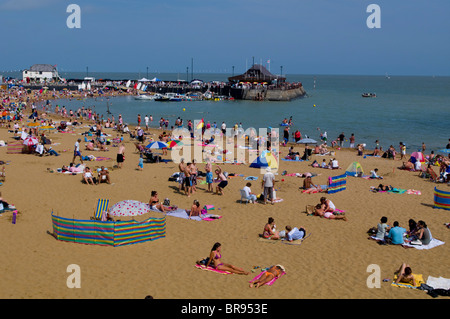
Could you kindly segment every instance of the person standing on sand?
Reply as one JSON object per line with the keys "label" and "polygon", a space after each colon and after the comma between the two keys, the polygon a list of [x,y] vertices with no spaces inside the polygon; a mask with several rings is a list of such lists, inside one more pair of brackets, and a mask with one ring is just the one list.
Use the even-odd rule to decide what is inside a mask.
{"label": "person standing on sand", "polygon": [[125,150],[125,146],[122,142],[122,144],[120,144],[118,148],[117,159],[117,164],[118,168],[122,168],[125,157],[124,154]]}
{"label": "person standing on sand", "polygon": [[82,165],[83,163],[82,156],[80,150],[80,144],[81,140],[80,138],[75,142],[74,149],[74,154],[72,162],[73,164],[75,161],[76,157],[79,157]]}

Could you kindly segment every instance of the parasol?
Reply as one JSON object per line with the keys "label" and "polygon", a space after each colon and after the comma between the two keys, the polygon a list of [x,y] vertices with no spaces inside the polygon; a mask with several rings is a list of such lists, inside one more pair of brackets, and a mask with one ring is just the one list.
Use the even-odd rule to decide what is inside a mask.
{"label": "parasol", "polygon": [[114,216],[137,216],[142,215],[149,212],[150,210],[149,204],[134,200],[126,200],[118,202],[111,207],[109,211],[109,215]]}
{"label": "parasol", "polygon": [[156,142],[152,142],[146,146],[146,148],[151,149],[157,149],[168,148],[168,145],[166,143],[159,141],[154,141]]}
{"label": "parasol", "polygon": [[309,138],[304,138],[302,139],[298,141],[297,140],[297,144],[316,144],[317,142],[316,140]]}
{"label": "parasol", "polygon": [[28,146],[37,145],[39,141],[36,137],[32,136],[27,136],[29,137],[25,138],[23,144]]}
{"label": "parasol", "polygon": [[167,143],[168,148],[173,148],[177,146],[181,146],[183,145],[182,141],[178,140],[171,140],[171,141]]}

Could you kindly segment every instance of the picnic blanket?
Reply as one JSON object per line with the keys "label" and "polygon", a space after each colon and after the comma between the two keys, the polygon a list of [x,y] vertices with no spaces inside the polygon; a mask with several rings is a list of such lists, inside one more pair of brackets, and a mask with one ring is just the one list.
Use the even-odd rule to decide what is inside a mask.
{"label": "picnic blanket", "polygon": [[415,248],[421,250],[426,250],[434,248],[442,245],[446,243],[436,239],[434,238],[433,237],[428,245],[414,245],[410,243],[412,241],[405,241],[405,243],[401,245],[406,248]]}
{"label": "picnic blanket", "polygon": [[195,264],[195,267],[202,270],[214,272],[222,274],[232,274],[232,273],[227,271],[219,270],[210,266],[207,267],[204,265]]}
{"label": "picnic blanket", "polygon": [[[401,246],[405,248],[415,248],[419,250],[426,250],[434,248],[442,245],[446,243],[436,239],[434,238],[433,237],[428,245],[416,245],[409,243],[412,241],[410,240],[405,240],[405,242],[398,246]],[[375,237],[377,236],[371,236],[368,238],[378,242],[382,242],[385,240]],[[396,246],[398,245],[393,245]]]}

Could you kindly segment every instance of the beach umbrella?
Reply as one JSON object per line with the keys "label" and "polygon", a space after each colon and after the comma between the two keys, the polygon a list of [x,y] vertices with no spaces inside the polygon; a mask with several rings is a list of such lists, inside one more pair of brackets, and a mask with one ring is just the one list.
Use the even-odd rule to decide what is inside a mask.
{"label": "beach umbrella", "polygon": [[296,143],[301,144],[316,144],[317,142],[316,140],[309,138],[304,138],[300,140]]}
{"label": "beach umbrella", "polygon": [[411,157],[413,157],[420,162],[424,162],[425,160],[425,159],[422,152],[413,152],[411,155]]}
{"label": "beach umbrella", "polygon": [[450,153],[450,149],[441,149],[436,152],[444,153],[448,153],[446,154]]}
{"label": "beach umbrella", "polygon": [[24,140],[23,144],[28,146],[37,145],[39,141],[36,137],[29,135],[31,136],[26,137]]}
{"label": "beach umbrella", "polygon": [[109,211],[109,215],[114,216],[120,217],[127,216],[139,216],[149,212],[150,210],[149,204],[134,200],[126,200],[118,202],[111,207]]}
{"label": "beach umbrella", "polygon": [[279,168],[278,167],[278,162],[275,156],[270,152],[265,151],[253,161],[250,165],[250,167],[257,168],[265,168],[269,167],[275,169]]}
{"label": "beach umbrella", "polygon": [[40,126],[40,123],[38,122],[30,122],[32,123],[28,123],[27,126],[30,127],[35,127]]}
{"label": "beach umbrella", "polygon": [[168,148],[168,145],[166,143],[159,141],[154,141],[156,142],[152,142],[146,146],[146,148],[153,149],[157,149]]}
{"label": "beach umbrella", "polygon": [[181,146],[183,145],[182,141],[178,140],[172,140],[167,143],[168,148],[172,148],[177,146]]}
{"label": "beach umbrella", "polygon": [[51,130],[55,129],[55,127],[50,125],[45,125],[47,126],[42,126],[38,129],[43,130]]}

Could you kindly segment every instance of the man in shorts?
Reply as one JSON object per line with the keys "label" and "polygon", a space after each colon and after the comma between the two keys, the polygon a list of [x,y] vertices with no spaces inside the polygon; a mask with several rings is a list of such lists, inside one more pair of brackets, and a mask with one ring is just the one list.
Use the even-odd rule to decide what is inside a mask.
{"label": "man in shorts", "polygon": [[265,203],[266,205],[269,195],[271,199],[271,203],[274,204],[273,191],[273,189],[275,181],[275,177],[271,170],[269,166],[267,169],[266,167],[266,172],[263,177],[262,184],[262,186],[264,190],[264,205]]}
{"label": "man in shorts", "polygon": [[76,157],[79,157],[82,165],[83,163],[82,156],[80,150],[80,144],[81,140],[80,138],[75,142],[74,149],[74,154],[72,162],[73,164],[75,161]]}

